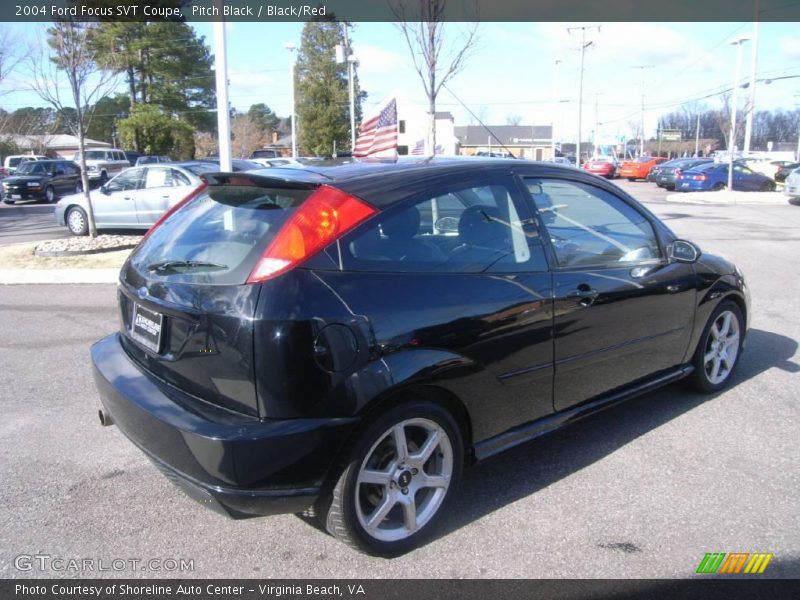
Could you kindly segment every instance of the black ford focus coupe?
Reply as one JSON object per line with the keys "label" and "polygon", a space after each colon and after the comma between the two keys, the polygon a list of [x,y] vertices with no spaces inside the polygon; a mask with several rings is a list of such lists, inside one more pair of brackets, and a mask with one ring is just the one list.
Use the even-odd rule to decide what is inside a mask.
{"label": "black ford focus coupe", "polygon": [[397,163],[365,162],[207,175],[207,185],[183,200],[151,229],[121,269],[119,290],[120,330],[92,347],[96,381],[102,399],[101,422],[116,425],[178,486],[208,507],[236,518],[287,512],[314,514],[331,534],[364,551],[389,557],[413,548],[429,534],[455,491],[464,467],[617,402],[685,377],[706,393],[719,390],[729,382],[743,347],[749,314],[749,292],[738,268],[676,237],[663,223],[612,183],[557,164],[493,159],[431,159]]}

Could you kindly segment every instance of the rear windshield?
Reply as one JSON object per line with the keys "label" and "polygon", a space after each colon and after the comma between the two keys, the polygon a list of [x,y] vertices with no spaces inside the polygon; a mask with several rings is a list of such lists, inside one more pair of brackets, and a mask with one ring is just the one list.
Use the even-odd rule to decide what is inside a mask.
{"label": "rear windshield", "polygon": [[149,279],[215,285],[239,285],[244,283],[265,249],[284,223],[313,190],[303,189],[279,189],[242,185],[210,186],[203,193],[170,216],[140,245],[131,257],[132,266]]}

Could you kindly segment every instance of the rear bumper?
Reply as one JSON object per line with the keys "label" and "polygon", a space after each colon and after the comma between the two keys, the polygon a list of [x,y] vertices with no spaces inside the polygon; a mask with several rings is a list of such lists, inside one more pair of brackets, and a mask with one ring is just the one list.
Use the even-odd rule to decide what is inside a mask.
{"label": "rear bumper", "polygon": [[312,506],[319,494],[323,482],[346,438],[356,423],[356,419],[317,419],[261,420],[217,408],[187,396],[174,388],[145,374],[121,347],[118,333],[95,343],[91,350],[95,380],[104,409],[124,434],[151,459],[165,475],[192,498],[218,512],[237,518],[274,514],[302,512]]}

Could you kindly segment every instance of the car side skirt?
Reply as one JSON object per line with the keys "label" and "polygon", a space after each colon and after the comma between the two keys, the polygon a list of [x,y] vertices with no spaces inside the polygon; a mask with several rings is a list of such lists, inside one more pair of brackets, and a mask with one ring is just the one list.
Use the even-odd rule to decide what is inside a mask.
{"label": "car side skirt", "polygon": [[670,370],[661,372],[631,387],[616,391],[574,407],[517,427],[477,443],[473,447],[475,461],[479,462],[520,444],[527,442],[571,424],[583,418],[622,402],[644,394],[688,376],[694,369],[693,365],[685,364]]}

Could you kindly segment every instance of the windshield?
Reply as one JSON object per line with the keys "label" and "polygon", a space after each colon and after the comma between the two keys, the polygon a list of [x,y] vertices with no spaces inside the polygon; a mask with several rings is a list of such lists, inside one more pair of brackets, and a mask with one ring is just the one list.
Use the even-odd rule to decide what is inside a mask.
{"label": "windshield", "polygon": [[16,171],[17,174],[22,175],[37,175],[48,174],[51,170],[52,165],[48,163],[44,163],[35,161],[29,161],[22,163]]}
{"label": "windshield", "polygon": [[147,278],[177,282],[219,285],[239,285],[244,283],[266,247],[283,224],[312,191],[307,189],[280,189],[243,185],[211,186],[167,219],[141,243],[131,258],[132,266]]}

